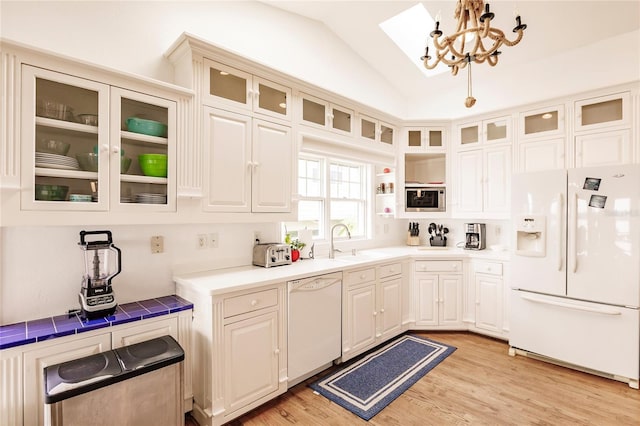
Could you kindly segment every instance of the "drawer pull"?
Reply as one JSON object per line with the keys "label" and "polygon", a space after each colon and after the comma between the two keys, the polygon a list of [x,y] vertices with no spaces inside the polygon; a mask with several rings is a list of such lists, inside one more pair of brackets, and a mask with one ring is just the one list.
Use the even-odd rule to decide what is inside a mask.
{"label": "drawer pull", "polygon": [[359,278],[362,280],[363,280],[367,277],[366,276],[365,274],[361,274]]}
{"label": "drawer pull", "polygon": [[258,301],[254,299],[255,300],[253,300],[250,302],[251,306],[255,306],[258,305]]}

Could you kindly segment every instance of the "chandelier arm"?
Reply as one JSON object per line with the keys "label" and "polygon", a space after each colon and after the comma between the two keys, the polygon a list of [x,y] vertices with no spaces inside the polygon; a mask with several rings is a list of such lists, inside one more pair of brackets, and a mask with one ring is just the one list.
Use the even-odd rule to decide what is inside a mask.
{"label": "chandelier arm", "polygon": [[518,34],[517,38],[512,41],[508,40],[505,36],[504,40],[504,44],[509,47],[515,46],[516,45],[520,42],[523,37],[523,30],[518,30],[517,33]]}

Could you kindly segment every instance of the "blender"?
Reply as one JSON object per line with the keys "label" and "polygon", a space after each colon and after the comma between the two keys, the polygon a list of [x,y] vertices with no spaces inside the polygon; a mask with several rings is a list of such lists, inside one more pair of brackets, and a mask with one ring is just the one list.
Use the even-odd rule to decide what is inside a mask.
{"label": "blender", "polygon": [[[79,295],[82,316],[87,319],[93,319],[111,315],[115,312],[117,305],[111,283],[111,279],[121,272],[121,250],[113,245],[111,231],[84,231],[80,232],[80,246],[85,252],[85,270]],[[106,236],[106,239],[94,239],[95,236]],[[91,241],[86,237],[90,236]]]}

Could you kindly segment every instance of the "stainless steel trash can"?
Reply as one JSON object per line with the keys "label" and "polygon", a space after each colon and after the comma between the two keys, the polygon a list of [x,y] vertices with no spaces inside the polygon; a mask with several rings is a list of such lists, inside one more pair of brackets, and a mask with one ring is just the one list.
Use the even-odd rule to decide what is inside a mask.
{"label": "stainless steel trash can", "polygon": [[75,360],[46,367],[44,371],[45,393],[45,425],[56,426],[63,425],[67,426],[86,425],[99,426],[184,425],[182,361],[184,360],[184,352],[178,343],[169,335]]}

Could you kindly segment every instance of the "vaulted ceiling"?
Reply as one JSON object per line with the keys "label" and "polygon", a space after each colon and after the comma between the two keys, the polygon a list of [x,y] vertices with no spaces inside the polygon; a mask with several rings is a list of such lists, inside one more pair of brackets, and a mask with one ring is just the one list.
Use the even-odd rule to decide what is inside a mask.
{"label": "vaulted ceiling", "polygon": [[[497,15],[492,23],[512,38],[511,29],[514,25],[514,9],[528,26],[521,44],[503,48],[497,67],[480,64],[473,67],[473,90],[478,102],[471,110],[464,109],[463,102],[467,94],[467,73],[463,70],[455,77],[448,72],[427,78],[396,46],[379,27],[380,23],[418,3],[414,1],[276,1],[267,0],[266,4],[321,22],[390,83],[418,112],[419,116],[457,117],[505,108],[568,94],[587,87],[601,87],[609,82],[610,75],[596,71],[603,66],[615,68],[617,58],[629,59],[623,55],[612,57],[607,54],[608,48],[634,56],[629,62],[634,68],[638,63],[638,32],[633,34],[630,46],[616,46],[605,42],[606,48],[600,49],[603,41],[637,31],[640,26],[640,1],[491,1],[491,10]],[[431,16],[441,13],[441,28],[446,36],[455,29],[454,12],[456,1],[422,1]],[[624,76],[635,75],[640,80],[640,69],[625,70]],[[580,48],[589,53],[572,57],[570,52],[580,52]],[[578,84],[584,70],[589,80]],[[598,46],[590,50],[589,45]]]}

